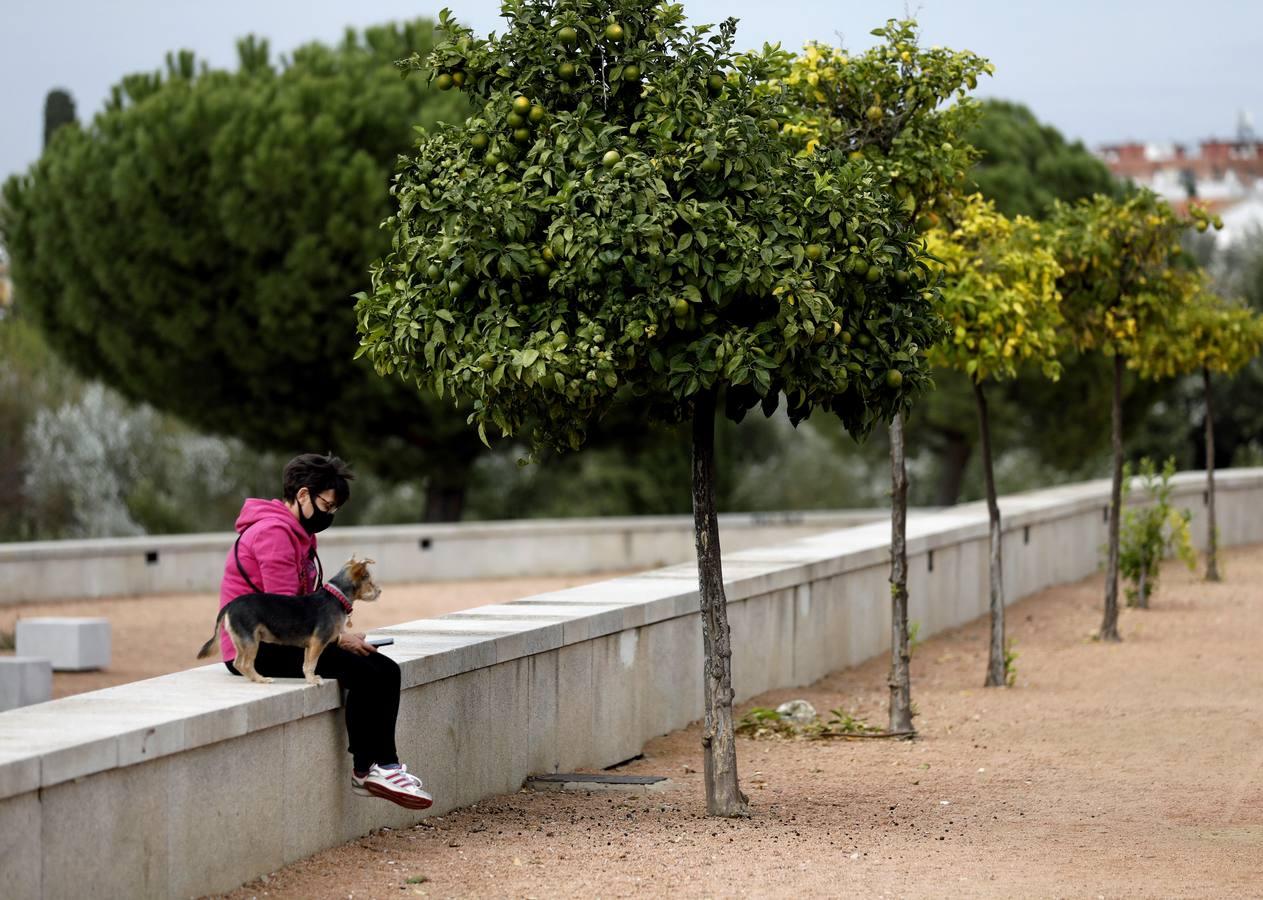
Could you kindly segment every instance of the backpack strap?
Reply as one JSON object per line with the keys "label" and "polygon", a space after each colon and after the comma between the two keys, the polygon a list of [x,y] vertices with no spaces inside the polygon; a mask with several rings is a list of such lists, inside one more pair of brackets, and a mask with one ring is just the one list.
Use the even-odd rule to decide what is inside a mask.
{"label": "backpack strap", "polygon": [[315,547],[311,547],[310,558],[315,561],[317,572],[317,581],[312,590],[313,593],[319,590],[324,586],[323,577],[323,569],[321,561],[316,551]]}
{"label": "backpack strap", "polygon": [[233,549],[235,562],[239,573],[249,588],[256,594],[263,593],[252,581],[242,565],[239,556],[239,547],[240,541],[247,529],[252,526],[248,525],[241,532],[238,536]]}

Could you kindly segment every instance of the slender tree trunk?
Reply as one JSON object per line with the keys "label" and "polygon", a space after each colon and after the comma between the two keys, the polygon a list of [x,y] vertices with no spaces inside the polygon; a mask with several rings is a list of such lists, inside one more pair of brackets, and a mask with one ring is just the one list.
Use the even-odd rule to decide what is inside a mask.
{"label": "slender tree trunk", "polygon": [[1211,376],[1208,368],[1203,368],[1203,379],[1206,410],[1205,421],[1205,437],[1207,464],[1208,534],[1208,543],[1206,581],[1221,581],[1218,565],[1217,552],[1217,528],[1215,508],[1214,459],[1214,432],[1211,385]]}
{"label": "slender tree trunk", "polygon": [[913,732],[911,709],[909,661],[906,526],[908,484],[905,463],[903,418],[901,413],[895,416],[890,425],[892,476],[892,536],[891,547],[892,645],[891,650],[889,732]]}
{"label": "slender tree trunk", "polygon": [[704,680],[705,714],[702,741],[704,753],[704,772],[708,815],[744,818],[749,815],[748,799],[739,788],[732,706],[734,695],[731,673],[731,646],[721,563],[721,552],[715,500],[714,425],[715,398],[712,393],[699,396],[695,406],[693,424],[692,493],[704,653]]}
{"label": "slender tree trunk", "polygon": [[456,485],[437,483],[432,481],[426,486],[423,522],[454,522],[461,520],[465,500],[466,488],[464,484]]}
{"label": "slender tree trunk", "polygon": [[972,447],[966,436],[958,432],[950,432],[946,438],[947,442],[943,457],[942,472],[936,498],[936,505],[944,507],[955,505],[958,501],[965,472],[971,455]]}
{"label": "slender tree trunk", "polygon": [[987,402],[982,385],[975,381],[973,385],[978,408],[980,440],[989,522],[990,637],[989,653],[985,687],[1007,687],[1004,659],[1005,653],[1005,607],[1003,590],[1001,521],[995,484]]}
{"label": "slender tree trunk", "polygon": [[1141,609],[1148,609],[1148,581],[1149,567],[1146,565],[1141,568],[1138,580],[1136,596],[1135,607]]}
{"label": "slender tree trunk", "polygon": [[1117,626],[1119,612],[1118,607],[1119,569],[1120,548],[1119,543],[1120,527],[1123,461],[1122,436],[1122,386],[1124,371],[1124,361],[1121,354],[1115,353],[1114,358],[1114,375],[1112,397],[1112,427],[1113,475],[1108,528],[1108,558],[1105,588],[1105,603],[1104,616],[1099,635],[1101,640],[1115,642],[1121,641]]}

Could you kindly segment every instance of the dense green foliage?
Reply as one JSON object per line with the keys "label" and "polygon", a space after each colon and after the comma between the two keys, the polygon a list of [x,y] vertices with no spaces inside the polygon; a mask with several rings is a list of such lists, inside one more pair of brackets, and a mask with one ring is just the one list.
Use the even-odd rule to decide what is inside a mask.
{"label": "dense green foliage", "polygon": [[879,174],[888,179],[905,213],[915,217],[921,231],[940,224],[940,215],[954,203],[969,167],[977,158],[977,151],[962,138],[976,115],[976,103],[967,96],[980,76],[993,73],[993,65],[971,52],[920,46],[915,20],[891,20],[871,33],[883,41],[859,56],[818,43],[809,44],[802,55],[781,71],[773,87],[783,85],[787,95],[785,132],[808,154],[819,148],[847,153],[848,158],[869,160]]}
{"label": "dense green foliage", "polygon": [[1079,142],[1067,142],[1055,127],[1040,122],[1027,107],[1013,102],[991,99],[979,103],[979,115],[966,134],[966,140],[976,148],[980,157],[969,174],[978,191],[996,203],[998,209],[1007,216],[1022,215],[1041,219],[1051,212],[1055,200],[1071,202],[1097,194],[1117,196],[1121,188],[1104,164]]}
{"label": "dense green foliage", "polygon": [[1058,330],[1062,323],[1056,280],[1061,271],[1036,222],[1020,216],[1010,221],[979,195],[970,196],[950,221],[950,228],[930,232],[930,248],[943,272],[940,311],[949,325],[949,337],[931,350],[932,362],[963,371],[976,382],[1013,379],[1020,365],[1026,361],[1039,365],[1045,377],[1056,378],[1060,375]]}
{"label": "dense green foliage", "polygon": [[[1247,464],[1256,465],[1263,461],[1263,404],[1256,402],[1263,393],[1263,358],[1256,357],[1230,379],[1216,378],[1213,389],[1216,418],[1216,463],[1220,466]],[[1255,235],[1232,245],[1215,260],[1216,288],[1224,297],[1239,297],[1257,315],[1263,314],[1263,235]],[[1199,467],[1205,467],[1201,441],[1192,461]]]}
{"label": "dense green foliage", "polygon": [[1201,289],[1201,272],[1179,241],[1189,223],[1177,216],[1161,198],[1149,191],[1139,191],[1120,201],[1100,194],[1073,204],[1056,204],[1050,225],[1062,272],[1057,284],[1061,291],[1069,341],[1080,351],[1098,350],[1108,356],[1123,355],[1131,368],[1144,368],[1146,342],[1159,339]]}
{"label": "dense green foliage", "polygon": [[42,410],[54,408],[70,396],[74,386],[74,378],[65,372],[32,325],[17,314],[11,312],[0,318],[0,507],[7,512],[0,519],[0,540],[33,539],[52,536],[39,530],[36,522],[26,514],[29,506],[24,482],[28,455],[28,427]]}
{"label": "dense green foliage", "polygon": [[952,192],[977,154],[968,144],[953,144],[975,116],[975,103],[966,95],[977,86],[977,77],[994,71],[990,63],[970,52],[920,46],[915,20],[891,20],[871,33],[883,41],[858,56],[820,43],[811,43],[778,80],[788,92],[786,132],[802,143],[807,154],[819,145],[873,159],[877,168],[888,176],[911,214]]}
{"label": "dense green foliage", "polygon": [[90,126],[62,128],[31,172],[6,183],[0,223],[22,309],[38,323],[53,348],[82,372],[208,431],[240,437],[261,448],[335,449],[361,465],[393,477],[419,478],[426,470],[463,472],[474,453],[459,419],[417,398],[416,393],[377,378],[368,365],[355,363],[353,294],[370,262],[389,246],[378,225],[389,209],[388,180],[395,159],[412,141],[412,124],[464,116],[462,99],[434,94],[424,83],[399,79],[394,60],[432,46],[431,24],[421,22],[348,34],[339,46],[306,45],[281,66],[269,62],[266,44],[248,38],[239,45],[240,67],[234,72],[210,70],[185,53],[168,58],[166,72],[128,75]]}
{"label": "dense green foliage", "polygon": [[[795,420],[820,407],[831,409],[859,437],[903,406],[927,383],[923,349],[939,335],[917,242],[869,163],[834,152],[798,158],[776,123],[783,99],[755,89],[784,59],[776,50],[738,56],[731,51],[735,21],[725,22],[716,36],[684,27],[682,9],[633,0],[610,4],[575,0],[558,4],[510,3],[504,8],[512,26],[503,37],[481,40],[451,21],[451,39],[411,66],[431,69],[435,79],[458,76],[480,110],[462,125],[445,125],[426,135],[395,183],[394,249],[373,271],[373,289],[359,303],[363,347],[379,369],[463,400],[479,429],[524,436],[534,446],[578,447],[588,426],[620,402],[635,398],[651,418],[673,423],[688,418],[697,395],[726,388],[727,412],[735,419],[760,402],[770,412],[782,391]],[[617,40],[604,34],[617,23]]]}
{"label": "dense green foliage", "polygon": [[1263,317],[1242,304],[1229,302],[1209,292],[1199,292],[1177,310],[1167,328],[1145,332],[1139,336],[1140,347],[1137,356],[1137,368],[1147,377],[1166,378],[1209,371],[1218,374],[1235,374],[1255,358],[1263,345]]}

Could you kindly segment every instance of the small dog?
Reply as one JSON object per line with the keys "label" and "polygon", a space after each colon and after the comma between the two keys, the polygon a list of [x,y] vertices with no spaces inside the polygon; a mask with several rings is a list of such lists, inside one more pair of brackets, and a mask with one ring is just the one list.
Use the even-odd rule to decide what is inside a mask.
{"label": "small dog", "polygon": [[342,569],[320,589],[311,594],[299,597],[264,593],[247,594],[233,600],[220,609],[211,638],[200,649],[196,657],[202,659],[211,655],[222,625],[237,651],[233,666],[250,680],[262,683],[272,682],[273,678],[261,676],[253,666],[260,642],[304,647],[303,675],[309,684],[322,684],[323,679],[315,674],[317,661],[324,649],[346,630],[354,601],[376,601],[381,593],[367,567],[375,561],[352,557]]}

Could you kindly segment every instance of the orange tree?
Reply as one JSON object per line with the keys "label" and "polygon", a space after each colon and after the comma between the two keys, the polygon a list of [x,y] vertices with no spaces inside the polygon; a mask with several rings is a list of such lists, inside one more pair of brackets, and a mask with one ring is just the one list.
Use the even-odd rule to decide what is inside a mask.
{"label": "orange tree", "polygon": [[580,448],[591,425],[613,407],[627,403],[655,421],[692,423],[692,486],[704,651],[705,769],[708,811],[715,815],[746,815],[748,802],[739,789],[732,718],[731,656],[714,496],[714,418],[717,407],[736,420],[757,405],[770,415],[782,393],[795,423],[823,406],[859,436],[896,414],[929,380],[922,350],[941,336],[917,237],[869,162],[823,153],[800,159],[775,125],[782,97],[755,90],[779,60],[777,50],[734,55],[735,19],[711,29],[685,27],[682,7],[643,0],[517,0],[504,4],[507,33],[481,40],[443,13],[449,38],[429,56],[406,64],[470,95],[477,110],[467,121],[428,131],[395,177],[394,250],[372,268],[372,287],[357,303],[362,352],[378,369],[462,404],[480,435],[520,435],[537,448]]}
{"label": "orange tree", "polygon": [[[1176,215],[1162,199],[1148,191],[1139,191],[1120,201],[1097,195],[1070,205],[1057,203],[1050,221],[1062,274],[1058,281],[1068,336],[1079,351],[1098,351],[1113,359],[1112,426],[1113,468],[1108,528],[1108,550],[1103,623],[1099,635],[1102,640],[1117,641],[1119,550],[1122,479],[1122,390],[1125,367],[1140,368],[1147,346],[1171,339],[1182,310],[1200,289],[1201,279],[1194,261],[1181,249],[1180,238],[1188,222]],[[1194,207],[1195,221],[1206,222],[1205,213]]]}
{"label": "orange tree", "polygon": [[[992,67],[986,60],[966,51],[919,47],[914,20],[892,20],[872,32],[882,42],[858,56],[818,43],[808,44],[803,54],[781,69],[767,90],[786,93],[783,132],[796,142],[802,155],[845,154],[848,160],[868,162],[879,176],[887,180],[901,207],[923,231],[940,223],[941,215],[949,209],[978,154],[963,138],[977,111],[966,95]],[[904,460],[904,407],[890,421],[892,477],[892,626],[889,731],[907,733],[913,732],[909,670],[906,539],[907,476]],[[886,270],[871,271],[872,253],[862,236],[847,236],[849,248],[843,248],[846,271],[878,280],[886,277]],[[863,349],[874,337],[862,330],[857,338]],[[891,373],[897,388],[900,372]]]}
{"label": "orange tree", "polygon": [[997,211],[994,204],[975,193],[947,221],[949,226],[929,232],[929,248],[942,272],[940,311],[948,326],[948,336],[930,351],[931,363],[963,372],[972,383],[976,401],[990,531],[990,640],[985,686],[1006,686],[1004,605],[1001,546],[1001,523],[994,477],[989,416],[984,386],[987,382],[1015,379],[1022,363],[1039,364],[1045,376],[1054,380],[1060,376],[1060,298],[1055,284],[1060,269],[1036,222],[1020,215],[1011,221]]}
{"label": "orange tree", "polygon": [[1243,304],[1233,303],[1203,290],[1181,310],[1169,328],[1150,330],[1141,335],[1141,348],[1136,357],[1136,366],[1142,375],[1153,378],[1166,378],[1196,373],[1201,375],[1205,405],[1204,434],[1207,457],[1207,580],[1219,581],[1215,508],[1214,463],[1214,427],[1211,384],[1212,373],[1235,374],[1258,355],[1263,344],[1263,318]]}

